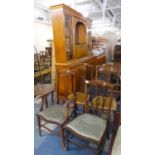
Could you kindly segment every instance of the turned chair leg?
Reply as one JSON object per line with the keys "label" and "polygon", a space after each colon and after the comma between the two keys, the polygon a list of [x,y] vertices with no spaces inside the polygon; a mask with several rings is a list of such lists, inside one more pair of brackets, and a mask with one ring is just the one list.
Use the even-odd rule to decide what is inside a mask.
{"label": "turned chair leg", "polygon": [[39,136],[41,136],[41,120],[39,116],[37,116],[38,127],[39,131]]}
{"label": "turned chair leg", "polygon": [[67,129],[66,132],[66,150],[69,150],[69,142],[68,138],[69,134]]}
{"label": "turned chair leg", "polygon": [[61,134],[62,147],[64,149],[65,149],[64,138],[64,130],[62,126],[61,125],[60,133],[61,131],[60,136]]}

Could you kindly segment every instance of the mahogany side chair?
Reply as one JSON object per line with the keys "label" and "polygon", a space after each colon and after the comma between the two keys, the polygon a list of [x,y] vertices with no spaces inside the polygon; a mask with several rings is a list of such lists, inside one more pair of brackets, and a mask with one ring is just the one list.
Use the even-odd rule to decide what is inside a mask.
{"label": "mahogany side chair", "polygon": [[[50,106],[44,106],[42,105],[46,103],[44,101],[41,106],[41,107],[45,107],[45,109],[41,108],[40,110],[41,111],[36,114],[38,123],[39,134],[41,137],[42,133],[42,128],[44,128],[49,131],[52,132],[53,132],[47,125],[47,123],[54,124],[58,125],[58,126],[60,129],[60,133],[62,144],[63,149],[64,147],[64,133],[63,126],[65,122],[71,118],[71,116],[75,116],[72,114],[75,114],[75,106],[76,108],[75,101],[76,100],[73,96],[73,98],[69,100],[64,96],[65,100],[62,100],[65,102],[61,102],[64,104],[53,104]],[[65,80],[61,81],[61,85],[63,85],[65,89],[65,91],[66,97],[69,90],[71,84],[73,81],[75,73],[73,71],[69,70],[64,70],[62,71],[58,71],[58,76],[63,77],[63,79]],[[75,94],[74,92],[71,93]],[[73,91],[75,90],[73,89],[72,89]]]}

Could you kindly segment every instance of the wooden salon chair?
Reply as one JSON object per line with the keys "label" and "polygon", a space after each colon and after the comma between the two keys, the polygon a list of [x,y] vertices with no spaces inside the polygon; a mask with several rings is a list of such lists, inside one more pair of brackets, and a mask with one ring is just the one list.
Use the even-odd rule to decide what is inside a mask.
{"label": "wooden salon chair", "polygon": [[[69,143],[71,143],[84,147],[90,148],[94,150],[95,148],[95,152],[99,155],[102,153],[103,147],[105,143],[106,137],[107,139],[109,135],[109,131],[108,129],[109,127],[110,113],[112,106],[116,106],[116,104],[113,100],[112,93],[113,85],[110,84],[104,81],[98,80],[93,80],[91,81],[86,81],[86,88],[85,92],[87,96],[91,96],[89,98],[89,102],[86,108],[87,112],[83,113],[64,125],[65,131],[65,138],[66,148],[69,149]],[[89,145],[90,143],[94,143],[96,147],[90,147]],[[81,143],[77,140],[79,138],[82,140]]]}
{"label": "wooden salon chair", "polygon": [[[75,73],[69,70],[64,70],[62,71],[58,71],[58,76],[63,78],[64,79],[62,83],[61,81],[61,85],[64,85],[65,89],[65,95],[62,103],[65,103],[63,104],[52,104],[51,106],[44,108],[46,109],[41,108],[40,112],[39,112],[36,114],[38,123],[39,135],[41,136],[42,133],[41,128],[44,128],[49,131],[52,132],[52,131],[47,125],[48,123],[53,124],[55,124],[59,126],[60,128],[60,132],[62,144],[63,149],[64,147],[64,137],[63,126],[66,121],[70,118],[75,111],[75,99],[74,97],[70,100],[67,99],[68,90],[70,94],[70,86],[73,81]],[[45,107],[42,105],[46,102],[43,102],[41,106],[41,107]],[[71,93],[75,94],[74,92]],[[71,90],[74,91],[74,89]]]}

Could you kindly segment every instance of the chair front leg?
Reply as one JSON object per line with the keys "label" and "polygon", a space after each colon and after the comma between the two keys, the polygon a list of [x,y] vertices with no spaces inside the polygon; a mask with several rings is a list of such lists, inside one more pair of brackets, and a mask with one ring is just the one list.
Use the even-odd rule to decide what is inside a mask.
{"label": "chair front leg", "polygon": [[64,138],[64,130],[62,125],[60,131],[61,138],[62,148],[65,149]]}
{"label": "chair front leg", "polygon": [[41,121],[40,116],[37,115],[37,120],[39,132],[39,136],[41,136]]}

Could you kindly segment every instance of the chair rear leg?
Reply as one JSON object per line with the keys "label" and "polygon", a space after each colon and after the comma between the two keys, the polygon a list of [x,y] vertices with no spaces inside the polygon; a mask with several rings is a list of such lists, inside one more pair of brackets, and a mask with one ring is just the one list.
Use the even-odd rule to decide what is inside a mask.
{"label": "chair rear leg", "polygon": [[41,121],[40,116],[37,115],[37,120],[39,132],[39,136],[41,136]]}

